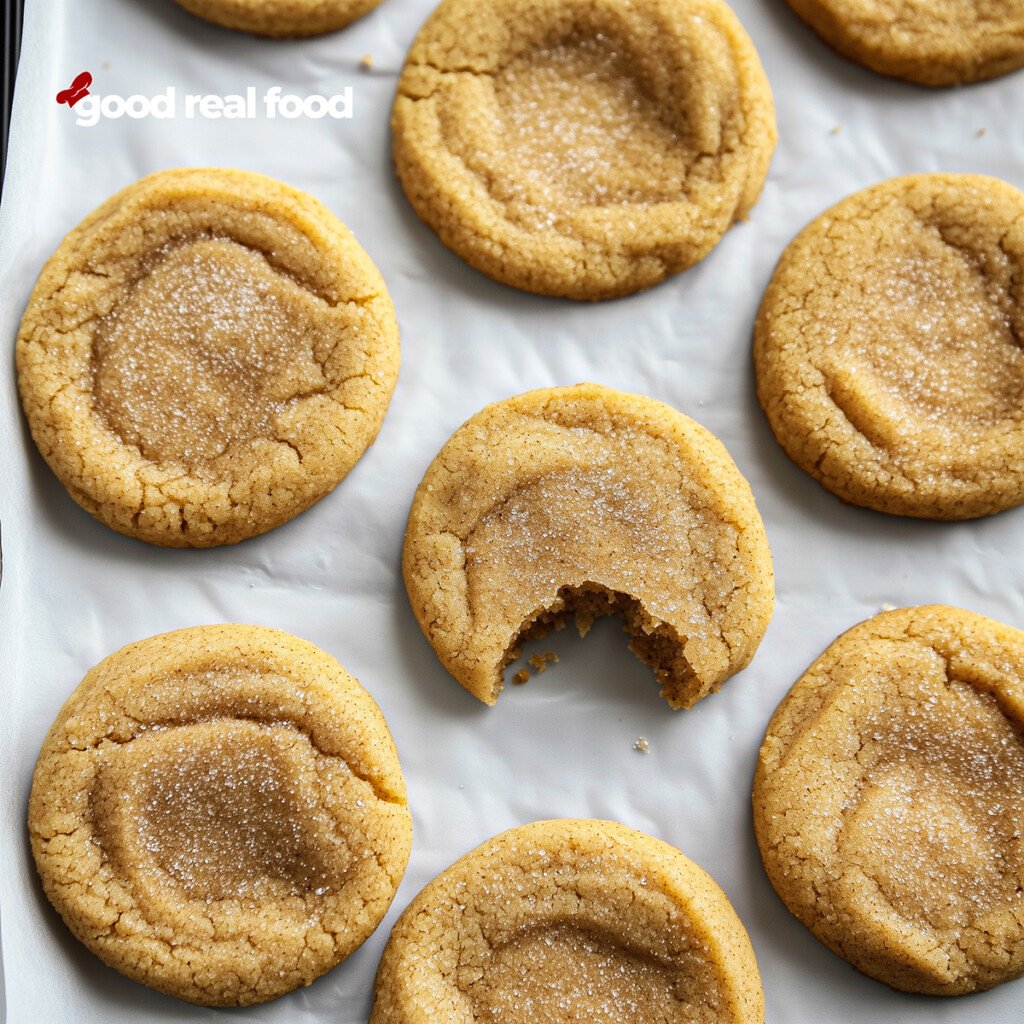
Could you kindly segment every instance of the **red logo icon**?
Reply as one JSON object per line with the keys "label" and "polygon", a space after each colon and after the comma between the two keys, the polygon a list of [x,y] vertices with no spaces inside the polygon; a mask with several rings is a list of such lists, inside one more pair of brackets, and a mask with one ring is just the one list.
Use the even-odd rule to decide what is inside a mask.
{"label": "red logo icon", "polygon": [[56,95],[56,103],[61,104],[67,104],[71,109],[81,99],[89,94],[89,87],[93,81],[92,75],[88,71],[84,71],[75,77],[69,88],[61,91]]}

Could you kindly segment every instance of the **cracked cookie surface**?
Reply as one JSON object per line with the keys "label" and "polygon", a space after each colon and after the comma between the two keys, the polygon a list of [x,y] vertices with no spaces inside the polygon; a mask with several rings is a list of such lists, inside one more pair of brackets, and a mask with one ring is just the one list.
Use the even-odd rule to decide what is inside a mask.
{"label": "cracked cookie surface", "polygon": [[760,194],[777,137],[771,92],[754,46],[728,6],[715,0],[444,0],[414,41],[399,83],[392,118],[395,164],[407,195],[419,216],[462,258],[495,280],[537,293],[593,300],[627,294],[655,284],[703,259],[735,220],[744,219]]}
{"label": "cracked cookie surface", "polygon": [[789,0],[789,5],[830,45],[847,57],[878,72],[926,85],[943,86],[995,78],[1024,66],[1024,3],[1020,0],[938,0],[924,4],[908,0]]}
{"label": "cracked cookie surface", "polygon": [[16,347],[20,392],[34,440],[45,459],[77,503],[116,531],[161,546],[202,547],[233,543],[272,529],[306,509],[333,489],[376,437],[397,378],[400,348],[393,306],[376,267],[341,222],[313,198],[263,175],[222,169],[183,169],[152,174],[115,195],[70,233],[43,269],[23,318]]}
{"label": "cracked cookie surface", "polygon": [[749,663],[767,627],[774,601],[772,563],[764,528],[747,483],[720,442],[699,424],[659,401],[592,384],[532,391],[486,407],[455,432],[429,467],[415,495],[405,537],[402,568],[412,606],[423,631],[447,670],[478,699],[493,705],[503,686],[503,670],[517,655],[520,640],[542,635],[574,615],[582,632],[600,614],[619,613],[632,637],[631,650],[654,668],[664,696],[673,708],[692,706]]}
{"label": "cracked cookie surface", "polygon": [[894,514],[952,520],[991,514],[1024,502],[1024,193],[997,179],[976,175],[929,174],[896,178],[851,195],[808,225],[784,251],[762,302],[755,329],[754,353],[759,398],[779,443],[799,466],[847,502]]}
{"label": "cracked cookie surface", "polygon": [[222,625],[179,630],[124,647],[91,670],[60,711],[43,744],[34,775],[28,819],[32,851],[46,894],[77,938],[106,963],[137,981],[184,1000],[211,1006],[246,1005],[272,999],[312,981],[354,952],[379,924],[394,897],[409,856],[412,832],[404,779],[387,725],[368,693],[329,655],[291,635],[259,626]]}
{"label": "cracked cookie surface", "polygon": [[379,968],[371,1024],[619,1024],[626,1016],[652,1024],[764,1024],[764,1003],[759,972],[747,934],[722,890],[705,872],[670,845],[611,821],[556,820],[537,822],[504,832],[467,854],[425,887],[403,914],[393,930]]}
{"label": "cracked cookie surface", "polygon": [[890,611],[859,624],[837,639],[795,684],[772,717],[758,760],[753,796],[755,830],[767,874],[783,902],[820,940],[862,972],[900,990],[950,996],[986,989],[1024,973],[1024,633],[979,615],[944,605]]}
{"label": "cracked cookie surface", "polygon": [[264,36],[284,38],[306,37],[338,30],[372,10],[379,4],[381,0],[176,0],[178,5],[205,20],[227,28],[245,31]]}

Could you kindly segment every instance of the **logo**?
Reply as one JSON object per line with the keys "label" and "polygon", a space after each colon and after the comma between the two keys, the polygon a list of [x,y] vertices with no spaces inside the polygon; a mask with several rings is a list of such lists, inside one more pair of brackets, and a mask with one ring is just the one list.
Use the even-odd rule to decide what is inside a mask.
{"label": "logo", "polygon": [[93,81],[92,75],[87,71],[83,71],[75,77],[69,88],[63,90],[57,93],[55,101],[59,104],[66,104],[72,109],[80,100],[89,95],[89,87]]}
{"label": "logo", "polygon": [[247,86],[242,93],[224,95],[183,93],[180,97],[175,86],[168,86],[163,92],[153,95],[90,94],[89,88],[94,81],[90,72],[82,72],[75,78],[70,87],[56,94],[57,103],[75,107],[76,125],[80,127],[94,127],[102,119],[116,120],[126,116],[131,119],[170,119],[237,120],[310,118],[351,119],[354,115],[353,87],[347,85],[339,93],[328,96],[316,94],[303,96],[285,93],[280,85],[271,86],[260,96],[255,86]]}

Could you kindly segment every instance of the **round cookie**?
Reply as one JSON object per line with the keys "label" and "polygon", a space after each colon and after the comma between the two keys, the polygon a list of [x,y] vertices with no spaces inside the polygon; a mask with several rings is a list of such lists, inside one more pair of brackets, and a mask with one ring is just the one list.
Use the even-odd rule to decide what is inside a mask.
{"label": "round cookie", "polygon": [[1024,5],[1018,0],[934,0],[926,4],[905,0],[786,0],[796,13],[833,47],[847,57],[878,72],[929,86],[953,85],[993,78],[1024,66]]}
{"label": "round cookie", "polygon": [[1024,193],[997,179],[976,175],[930,174],[896,178],[851,195],[809,224],[784,251],[762,302],[755,327],[754,354],[759,398],[778,441],[796,463],[844,501],[894,514],[952,520],[991,514],[1024,502],[1024,292]]}
{"label": "round cookie", "polygon": [[115,530],[151,543],[170,547],[206,547],[239,541],[281,525],[332,491],[376,437],[396,381],[399,361],[398,331],[391,299],[375,266],[342,223],[312,197],[262,175],[221,169],[182,169],[153,174],[116,194],[70,233],[44,267],[23,317],[17,343],[19,387],[33,437],[45,459],[77,503]]}
{"label": "round cookie", "polygon": [[892,611],[863,622],[837,639],[796,683],[774,713],[760,752],[753,790],[754,822],[762,857],[771,882],[787,907],[816,937],[860,971],[903,991],[950,996],[986,989],[1024,973],[1024,633],[970,612],[943,606],[927,606]]}
{"label": "round cookie", "polygon": [[175,0],[179,5],[202,19],[227,28],[245,31],[264,36],[282,38],[296,38],[318,35],[342,28],[375,8],[381,0]]}
{"label": "round cookie", "polygon": [[245,1005],[270,1000],[312,981],[352,953],[376,928],[392,901],[409,857],[412,831],[404,781],[391,735],[375,702],[335,660],[314,646],[280,631],[255,626],[223,625],[180,630],[127,646],[93,667],[59,713],[43,744],[33,780],[28,817],[32,850],[47,896],[76,936],[106,963],[137,981],[187,1001],[212,1006]]}
{"label": "round cookie", "polygon": [[770,87],[752,43],[727,4],[716,0],[443,0],[414,41],[398,86],[392,119],[395,163],[405,191],[419,216],[462,258],[493,279],[531,292],[587,300],[606,299],[649,287],[703,259],[735,220],[744,219],[760,194],[777,136]]}
{"label": "round cookie", "polygon": [[673,708],[690,707],[748,664],[767,627],[774,601],[772,563],[764,528],[749,488],[722,444],[699,424],[659,401],[591,384],[532,391],[486,407],[455,432],[428,469],[416,493],[404,538],[403,571],[410,599],[421,628],[447,670],[478,699],[493,706],[503,686],[503,669],[518,656],[521,640],[541,636],[574,615],[582,634],[599,615],[619,613],[632,637],[631,649],[655,670],[664,697]]}
{"label": "round cookie", "polygon": [[613,822],[577,820],[540,821],[501,833],[463,857],[423,889],[397,922],[380,963],[370,1024],[556,1024],[585,1021],[589,1024],[618,1024],[626,1019],[661,1024],[764,1024],[764,1003],[760,977],[748,936],[721,888],[701,869],[668,844]]}

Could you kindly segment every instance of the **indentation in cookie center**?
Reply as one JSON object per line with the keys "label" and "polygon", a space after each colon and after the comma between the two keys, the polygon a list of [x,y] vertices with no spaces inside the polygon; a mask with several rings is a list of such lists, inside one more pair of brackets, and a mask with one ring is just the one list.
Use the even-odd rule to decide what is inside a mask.
{"label": "indentation in cookie center", "polygon": [[245,721],[222,721],[176,727],[136,739],[121,751],[122,760],[107,768],[110,775],[99,789],[100,799],[118,801],[118,813],[110,816],[104,843],[115,857],[148,864],[189,898],[207,900],[278,898],[289,895],[322,895],[338,888],[348,855],[341,841],[319,827],[323,812],[319,805],[314,752],[306,736],[287,726],[267,726]]}
{"label": "indentation in cookie center", "polygon": [[940,929],[959,929],[972,925],[995,908],[1021,903],[1019,892],[1020,882],[1007,834],[1006,808],[996,803],[987,812],[956,796],[957,782],[936,773],[911,779],[905,771],[886,772],[870,785],[856,815],[857,843],[875,850],[875,881],[884,896],[905,918]]}
{"label": "indentation in cookie center", "polygon": [[586,1021],[590,1024],[619,1024],[624,1018],[656,1024],[680,1021],[680,999],[686,994],[683,972],[646,955],[630,950],[606,935],[569,924],[522,931],[513,941],[494,950],[487,959],[480,978],[466,989],[474,1004],[475,1019],[488,1024],[564,1024]]}
{"label": "indentation in cookie center", "polygon": [[[900,234],[878,240],[879,258],[847,286],[859,289],[862,296],[854,301],[864,314],[849,321],[847,343],[834,352],[836,362],[856,366],[869,382],[860,399],[899,425],[902,433],[916,429],[953,434],[950,443],[963,444],[963,424],[975,424],[980,428],[1018,414],[1024,402],[1024,354],[1014,328],[1021,315],[1012,308],[1011,284],[1014,271],[1008,258],[998,250],[973,252],[946,242],[939,232],[904,215]],[[852,368],[845,377],[855,378]]]}
{"label": "indentation in cookie center", "polygon": [[602,34],[576,35],[561,43],[514,58],[493,77],[498,115],[495,140],[501,149],[499,165],[492,169],[490,187],[497,198],[513,204],[522,216],[530,216],[542,227],[582,205],[647,204],[681,198],[690,156],[671,119],[676,111],[664,112],[636,76],[636,63],[622,45]]}
{"label": "indentation in cookie center", "polygon": [[863,774],[857,796],[848,803],[840,843],[845,859],[862,866],[896,914],[917,924],[949,931],[977,925],[992,910],[1014,904],[1024,912],[1021,890],[1024,875],[1024,745],[993,697],[953,678],[946,681],[922,678],[888,691],[864,729],[858,761]]}
{"label": "indentation in cookie center", "polygon": [[179,460],[192,468],[254,438],[273,438],[275,418],[296,397],[329,390],[322,367],[313,356],[325,332],[322,320],[323,303],[297,283],[272,268],[263,255],[229,239],[200,238],[166,248],[113,311],[98,324],[93,343],[94,392],[97,409],[123,442],[137,446],[148,460]]}

